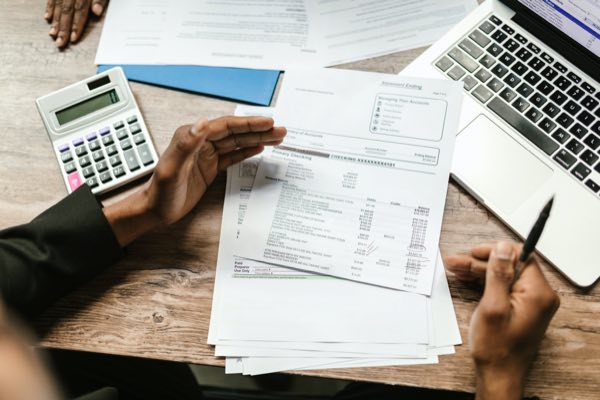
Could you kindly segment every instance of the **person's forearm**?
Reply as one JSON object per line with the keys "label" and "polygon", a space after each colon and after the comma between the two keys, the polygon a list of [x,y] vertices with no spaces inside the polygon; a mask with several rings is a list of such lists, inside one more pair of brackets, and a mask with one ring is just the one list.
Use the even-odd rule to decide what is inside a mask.
{"label": "person's forearm", "polygon": [[160,225],[160,221],[150,210],[144,190],[141,190],[115,204],[104,208],[104,213],[120,245],[124,247],[129,244],[142,235]]}
{"label": "person's forearm", "polygon": [[489,371],[484,372],[478,369],[477,374],[476,400],[517,400],[522,399],[524,385],[523,380],[518,373],[505,373]]}

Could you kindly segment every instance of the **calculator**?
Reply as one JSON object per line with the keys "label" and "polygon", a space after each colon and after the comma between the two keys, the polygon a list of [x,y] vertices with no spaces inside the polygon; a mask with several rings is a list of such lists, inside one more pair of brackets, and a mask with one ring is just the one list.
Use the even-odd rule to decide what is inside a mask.
{"label": "calculator", "polygon": [[68,192],[72,192],[82,185],[87,184],[95,194],[101,194],[123,185],[151,172],[158,161],[158,156],[122,68],[116,67],[92,77],[81,81],[37,99],[36,103],[50,139]]}

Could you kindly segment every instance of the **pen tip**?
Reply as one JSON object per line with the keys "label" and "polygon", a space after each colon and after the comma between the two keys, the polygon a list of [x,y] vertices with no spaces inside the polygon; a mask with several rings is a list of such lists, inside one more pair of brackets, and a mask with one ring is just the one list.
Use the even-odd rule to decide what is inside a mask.
{"label": "pen tip", "polygon": [[546,213],[549,213],[552,207],[554,199],[554,195],[553,195],[548,202],[544,208],[544,210],[542,210]]}

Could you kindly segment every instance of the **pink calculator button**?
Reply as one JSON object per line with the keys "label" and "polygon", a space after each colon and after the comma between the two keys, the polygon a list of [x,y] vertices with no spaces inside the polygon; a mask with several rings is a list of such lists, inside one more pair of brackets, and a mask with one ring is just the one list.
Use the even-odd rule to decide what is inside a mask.
{"label": "pink calculator button", "polygon": [[72,192],[82,185],[82,181],[80,176],[78,172],[74,172],[68,175],[68,180],[71,191]]}

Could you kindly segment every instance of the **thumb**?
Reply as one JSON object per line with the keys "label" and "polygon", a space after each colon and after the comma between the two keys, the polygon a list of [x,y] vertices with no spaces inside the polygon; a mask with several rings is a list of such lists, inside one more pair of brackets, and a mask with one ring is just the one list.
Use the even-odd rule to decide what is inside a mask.
{"label": "thumb", "polygon": [[484,293],[480,304],[490,313],[496,315],[506,315],[510,310],[511,305],[510,298],[511,286],[515,271],[515,267],[516,255],[514,246],[509,242],[499,241],[491,253],[488,262]]}
{"label": "thumb", "polygon": [[92,12],[97,16],[101,16],[105,9],[108,1],[106,0],[94,0],[91,8]]}

